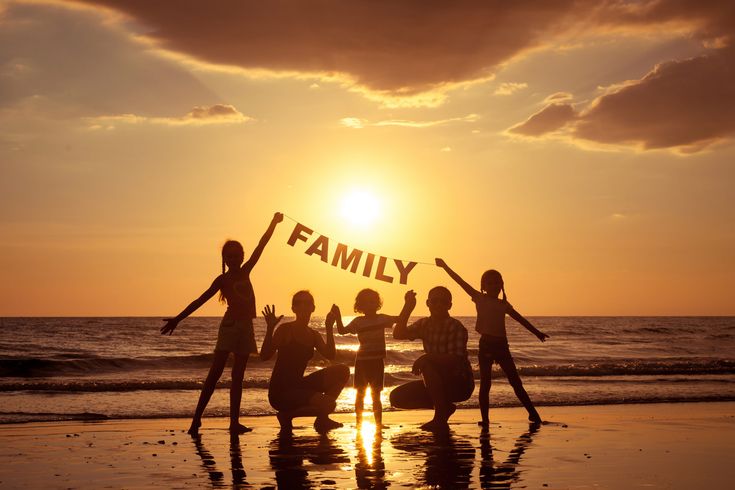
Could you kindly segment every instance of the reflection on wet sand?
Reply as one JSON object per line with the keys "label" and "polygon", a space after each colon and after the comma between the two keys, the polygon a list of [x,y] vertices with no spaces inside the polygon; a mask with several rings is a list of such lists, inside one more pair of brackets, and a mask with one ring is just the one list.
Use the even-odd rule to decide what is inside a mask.
{"label": "reflection on wet sand", "polygon": [[432,433],[422,431],[420,432],[405,432],[398,434],[391,439],[391,444],[397,449],[414,455],[425,454],[425,460],[424,471],[416,474],[416,481],[420,486],[424,485],[439,488],[469,488],[475,455],[475,449],[469,440],[458,437],[451,431],[443,431]]}
{"label": "reflection on wet sand", "polygon": [[528,430],[519,436],[516,441],[514,447],[509,453],[505,461],[496,465],[493,458],[493,449],[489,432],[483,432],[480,437],[480,446],[482,459],[480,465],[480,476],[481,488],[511,488],[512,485],[519,481],[520,473],[518,466],[521,458],[532,442],[532,437],[538,430],[541,425],[533,423],[529,425]]}
{"label": "reflection on wet sand", "polygon": [[[201,435],[192,438],[197,455],[201,458],[202,467],[208,475],[213,487],[230,486],[225,482],[224,473],[218,470],[212,453],[205,447]],[[233,434],[230,438],[230,448],[229,446],[232,480],[232,487],[237,488],[249,484],[246,480],[247,476],[242,463],[242,454],[239,437]]]}
{"label": "reflection on wet sand", "polygon": [[323,481],[313,482],[309,477],[309,472],[304,466],[304,460],[308,460],[313,466],[313,472],[318,473],[333,470],[339,470],[339,465],[349,465],[350,460],[347,454],[342,448],[337,446],[330,435],[296,436],[290,433],[280,433],[278,437],[271,442],[269,452],[270,463],[275,475],[276,482],[279,488],[310,488],[324,483]]}
{"label": "reflection on wet sand", "polygon": [[390,485],[385,479],[385,465],[382,454],[382,444],[383,438],[381,432],[377,430],[375,425],[369,422],[364,422],[358,431],[357,429],[355,444],[357,452],[357,460],[354,466],[357,486],[358,488],[375,489],[385,489]]}

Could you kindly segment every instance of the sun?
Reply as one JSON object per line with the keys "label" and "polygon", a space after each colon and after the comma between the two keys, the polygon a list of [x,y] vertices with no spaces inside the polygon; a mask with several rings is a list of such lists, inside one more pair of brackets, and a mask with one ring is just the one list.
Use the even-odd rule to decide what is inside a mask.
{"label": "sun", "polygon": [[353,225],[362,227],[366,227],[374,223],[379,216],[381,209],[380,202],[376,196],[368,190],[360,189],[354,189],[347,192],[342,199],[340,211],[343,218]]}

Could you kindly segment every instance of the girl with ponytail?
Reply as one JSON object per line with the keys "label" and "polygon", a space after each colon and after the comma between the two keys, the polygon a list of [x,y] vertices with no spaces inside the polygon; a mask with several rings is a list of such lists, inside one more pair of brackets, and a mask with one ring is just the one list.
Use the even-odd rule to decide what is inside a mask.
{"label": "girl with ponytail", "polygon": [[172,334],[179,322],[189,316],[219,291],[220,301],[227,304],[227,309],[220,324],[213,362],[203,386],[189,432],[192,435],[197,435],[203,413],[221,376],[230,353],[234,355],[230,393],[230,433],[238,434],[252,430],[238,423],[244,375],[249,355],[257,352],[252,320],[257,316],[254,292],[249,275],[274,232],[276,225],[283,220],[283,214],[276,212],[269,226],[248,260],[244,263],[244,249],[238,241],[229,240],[222,246],[222,274],[215,278],[211,286],[176,317],[164,319],[166,323],[161,329],[161,334]]}
{"label": "girl with ponytail", "polygon": [[[509,349],[505,325],[506,313],[536,336],[542,343],[550,336],[540,331],[512,307],[508,301],[501,274],[495,270],[488,270],[482,274],[480,292],[474,289],[446,264],[444,260],[437,258],[436,265],[443,268],[470,296],[475,304],[477,312],[476,329],[481,335],[478,354],[481,380],[480,385],[479,402],[481,414],[481,421],[477,423],[486,430],[489,425],[489,396],[491,384],[491,370],[493,362],[499,364],[505,373],[518,398],[529,413],[529,421],[540,424],[541,418],[530,399],[522,383]],[[502,292],[502,298],[498,297]]]}

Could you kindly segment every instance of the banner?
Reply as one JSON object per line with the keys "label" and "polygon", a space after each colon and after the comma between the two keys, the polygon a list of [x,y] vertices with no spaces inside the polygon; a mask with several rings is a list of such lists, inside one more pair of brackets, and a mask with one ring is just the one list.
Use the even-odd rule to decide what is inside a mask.
{"label": "banner", "polygon": [[409,274],[419,262],[407,262],[367,252],[339,243],[331,250],[330,245],[330,239],[297,222],[287,242],[291,246],[295,247],[298,241],[311,242],[304,253],[308,255],[316,255],[324,262],[355,274],[359,272],[366,277],[373,277],[378,280],[391,283],[396,279],[402,284],[407,284]]}

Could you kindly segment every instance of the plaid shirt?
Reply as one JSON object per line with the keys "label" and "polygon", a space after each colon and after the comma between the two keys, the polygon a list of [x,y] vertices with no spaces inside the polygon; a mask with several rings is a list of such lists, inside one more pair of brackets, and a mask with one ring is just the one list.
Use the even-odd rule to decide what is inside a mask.
{"label": "plaid shirt", "polygon": [[430,317],[422,318],[407,327],[407,333],[411,340],[422,338],[424,350],[427,354],[451,354],[467,356],[467,352],[468,332],[461,322],[455,318],[449,317],[444,320],[434,320]]}

